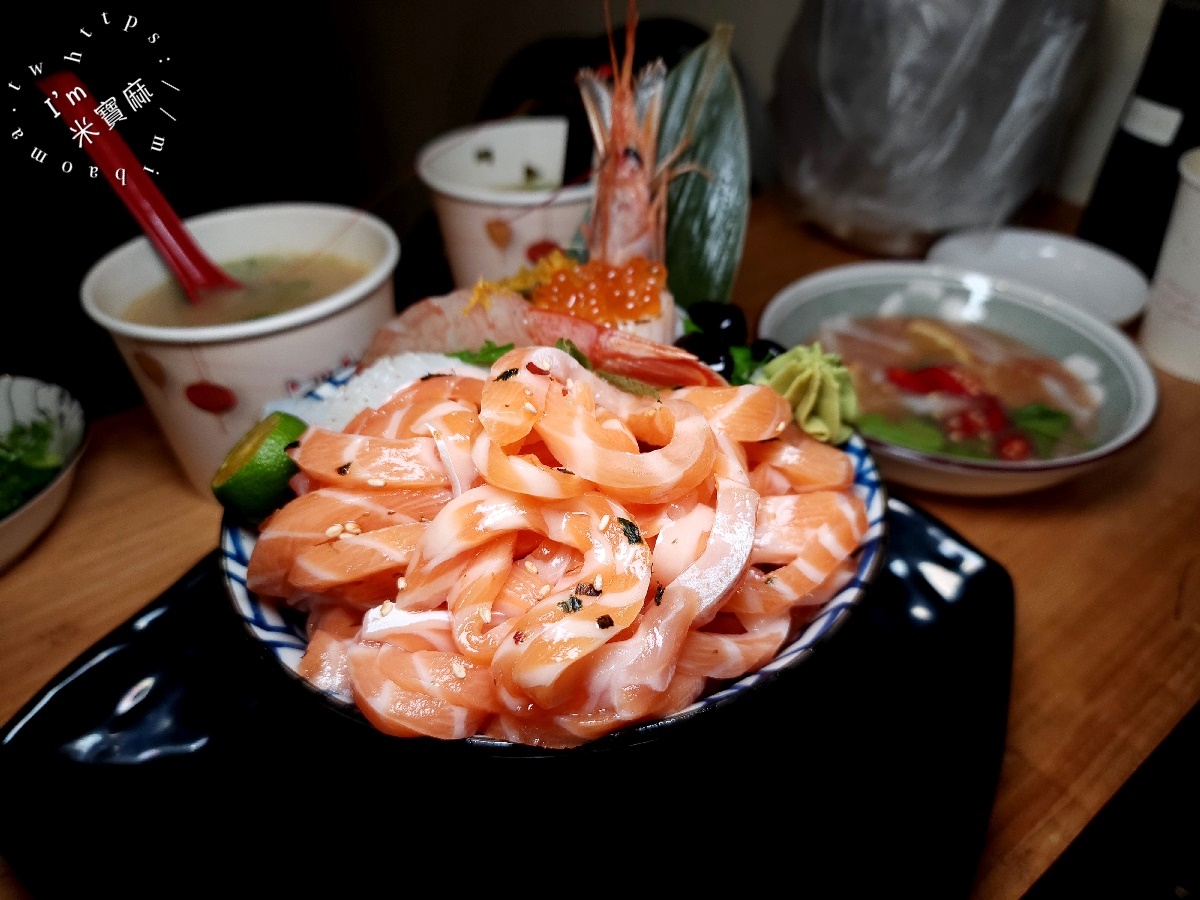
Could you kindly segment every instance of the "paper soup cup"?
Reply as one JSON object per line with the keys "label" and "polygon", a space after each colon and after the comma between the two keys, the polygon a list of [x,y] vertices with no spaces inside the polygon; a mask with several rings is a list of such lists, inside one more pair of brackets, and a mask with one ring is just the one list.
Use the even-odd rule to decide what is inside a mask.
{"label": "paper soup cup", "polygon": [[519,117],[456,129],[428,143],[418,154],[418,173],[430,192],[455,286],[468,288],[480,279],[497,280],[513,276],[533,258],[546,241],[565,249],[570,246],[590,208],[594,194],[594,183],[562,186],[568,123],[564,117]]}
{"label": "paper soup cup", "polygon": [[367,266],[367,273],[348,287],[293,310],[245,322],[197,327],[163,327],[132,323],[120,317],[132,300],[170,279],[170,271],[145,237],[135,238],[106,255],[89,270],[80,288],[85,312],[109,332],[189,481],[201,494],[212,500],[210,481],[233,444],[263,417],[266,402],[303,393],[333,372],[359,360],[377,329],[395,314],[393,274],[401,252],[396,234],[385,222],[361,210],[333,205],[280,203],[234,208],[188,219],[185,224],[202,248],[219,264],[255,255],[330,253]]}

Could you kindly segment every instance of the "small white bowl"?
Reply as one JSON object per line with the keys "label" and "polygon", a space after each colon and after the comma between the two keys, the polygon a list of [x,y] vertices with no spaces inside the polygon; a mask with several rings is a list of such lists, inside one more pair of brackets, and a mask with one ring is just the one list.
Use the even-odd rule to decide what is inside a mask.
{"label": "small white bowl", "polygon": [[48,529],[63,508],[68,496],[78,462],[83,454],[86,443],[86,422],[82,406],[62,387],[32,378],[0,374],[0,435],[8,435],[14,424],[27,425],[41,418],[49,419],[54,429],[52,445],[64,462],[55,477],[21,505],[0,520],[0,571],[7,569]]}
{"label": "small white bowl", "polygon": [[1158,393],[1154,373],[1131,340],[1122,331],[1063,301],[1025,285],[958,268],[917,262],[868,262],[831,268],[788,285],[766,304],[759,320],[758,335],[788,347],[811,342],[820,324],[830,318],[893,315],[927,316],[979,325],[1012,336],[1039,353],[1061,360],[1073,357],[1094,370],[1094,387],[1103,394],[1092,447],[1069,457],[1020,461],[978,460],[915,450],[874,439],[866,439],[886,480],[933,492],[964,496],[1003,496],[1038,490],[1082,474],[1102,464],[1146,432],[1157,409]]}
{"label": "small white bowl", "polygon": [[933,244],[926,257],[927,261],[976,271],[1015,282],[1020,282],[1053,295],[1104,321],[1117,326],[1129,325],[1142,311],[1148,296],[1148,281],[1142,272],[1128,260],[1098,245],[1076,237],[1040,229],[1008,227],[996,229],[972,229],[952,233]]}

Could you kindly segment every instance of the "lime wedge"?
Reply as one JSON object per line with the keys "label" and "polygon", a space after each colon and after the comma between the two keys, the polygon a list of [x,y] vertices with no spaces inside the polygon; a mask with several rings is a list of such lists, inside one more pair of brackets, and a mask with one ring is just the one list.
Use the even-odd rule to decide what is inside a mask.
{"label": "lime wedge", "polygon": [[256,524],[294,497],[288,480],[299,470],[286,451],[306,430],[308,424],[296,416],[281,410],[268,415],[241,438],[229,452],[212,480],[211,487],[216,500],[232,515],[247,524]]}

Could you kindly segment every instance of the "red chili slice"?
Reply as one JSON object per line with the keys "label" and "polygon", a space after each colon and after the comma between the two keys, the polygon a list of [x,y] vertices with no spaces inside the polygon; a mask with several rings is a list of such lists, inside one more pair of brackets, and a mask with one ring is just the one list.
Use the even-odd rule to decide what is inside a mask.
{"label": "red chili slice", "polygon": [[1000,459],[1011,461],[1019,461],[1032,458],[1034,450],[1033,445],[1029,438],[1022,434],[1008,434],[1000,438],[996,444],[996,456]]}
{"label": "red chili slice", "polygon": [[954,413],[948,417],[943,424],[943,431],[951,440],[960,441],[976,438],[987,431],[985,418],[979,410],[973,409],[966,409]]}
{"label": "red chili slice", "polygon": [[982,382],[976,374],[969,370],[961,367],[945,365],[934,365],[911,370],[899,368],[891,368],[886,371],[888,379],[903,389],[922,394],[938,391],[961,396],[980,396],[983,392]]}

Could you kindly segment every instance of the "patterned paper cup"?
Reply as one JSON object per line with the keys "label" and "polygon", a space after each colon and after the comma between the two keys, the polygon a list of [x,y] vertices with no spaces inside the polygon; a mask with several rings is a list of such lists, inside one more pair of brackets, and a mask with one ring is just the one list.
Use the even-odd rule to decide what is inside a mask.
{"label": "patterned paper cup", "polygon": [[279,203],[229,209],[188,219],[185,224],[204,250],[219,263],[251,256],[330,253],[365,266],[367,273],[346,288],[289,311],[231,324],[190,327],[163,327],[132,323],[121,316],[132,300],[170,279],[170,272],[145,237],[135,238],[106,255],[90,269],[81,286],[81,303],[90,317],[109,331],[188,480],[200,494],[213,500],[209,484],[224,457],[240,437],[262,418],[266,402],[303,393],[333,372],[355,362],[365,350],[376,330],[395,314],[393,275],[400,253],[399,239],[385,222],[361,210],[333,205]]}
{"label": "patterned paper cup", "polygon": [[594,184],[562,185],[569,122],[564,117],[519,117],[456,129],[430,142],[418,153],[418,172],[431,195],[455,285],[468,288],[480,279],[497,280],[513,276],[552,245],[569,249],[592,204]]}

